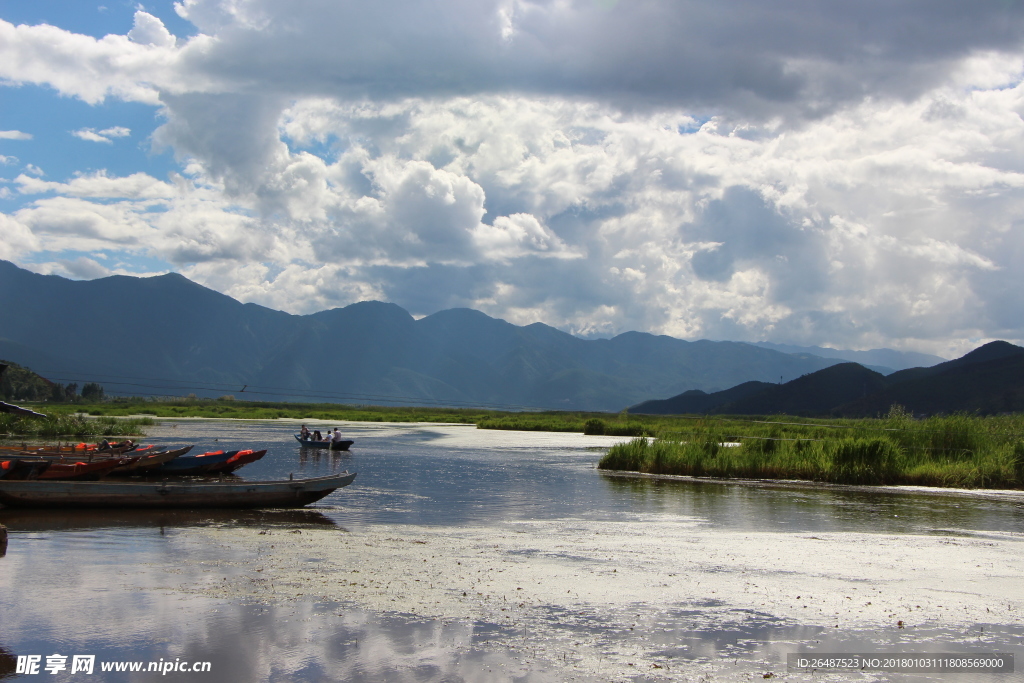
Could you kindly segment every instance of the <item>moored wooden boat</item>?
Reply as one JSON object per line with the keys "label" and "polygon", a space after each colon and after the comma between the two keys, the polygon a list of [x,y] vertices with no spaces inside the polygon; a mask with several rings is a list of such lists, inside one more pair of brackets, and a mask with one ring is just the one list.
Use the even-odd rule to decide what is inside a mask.
{"label": "moored wooden boat", "polygon": [[143,447],[133,447],[125,449],[114,449],[78,451],[62,447],[40,447],[35,449],[28,447],[6,447],[2,455],[42,458],[91,462],[97,460],[137,456],[160,451],[155,445],[148,445]]}
{"label": "moored wooden boat", "polygon": [[240,451],[235,450],[230,451],[215,451],[175,458],[168,462],[148,470],[146,475],[189,476],[211,473],[219,466],[224,465],[228,460]]}
{"label": "moored wooden boat", "polygon": [[31,479],[37,478],[38,474],[46,470],[51,465],[49,461],[32,460],[28,461],[18,459],[0,460],[0,479],[16,480]]}
{"label": "moored wooden boat", "polygon": [[9,471],[5,471],[2,478],[6,480],[74,480],[97,479],[117,467],[134,462],[134,458],[100,460],[89,463],[83,462],[62,462],[45,459],[39,459],[31,458],[0,462],[0,470],[7,470],[5,464],[13,464]]}
{"label": "moored wooden boat", "polygon": [[49,466],[35,477],[36,480],[74,480],[97,479],[116,468],[134,462],[135,458],[124,458],[122,459],[108,459],[89,462],[60,462],[50,461]]}
{"label": "moored wooden boat", "polygon": [[154,469],[176,458],[185,454],[193,448],[193,444],[177,449],[146,454],[140,457],[134,462],[114,468],[107,474],[111,476],[141,474],[145,474]]}
{"label": "moored wooden boat", "polygon": [[302,507],[325,497],[337,489],[351,484],[357,474],[346,472],[338,475],[307,479],[258,482],[112,482],[0,481],[0,503],[8,507],[58,508],[179,508],[183,509],[218,508],[271,508]]}
{"label": "moored wooden boat", "polygon": [[233,472],[244,466],[260,459],[266,454],[267,450],[253,451],[252,449],[239,451],[222,464],[216,466],[207,472],[211,474],[225,474]]}
{"label": "moored wooden boat", "polygon": [[323,441],[317,441],[310,439],[302,439],[300,434],[293,435],[303,448],[310,448],[327,449],[339,451],[347,451],[354,441],[350,440],[345,440],[334,442],[329,440]]}
{"label": "moored wooden boat", "polygon": [[73,454],[116,455],[142,449],[150,449],[154,446],[141,447],[130,440],[124,442],[104,445],[95,443],[61,444],[31,447],[24,443],[20,445],[0,445],[0,451],[10,451],[69,455]]}

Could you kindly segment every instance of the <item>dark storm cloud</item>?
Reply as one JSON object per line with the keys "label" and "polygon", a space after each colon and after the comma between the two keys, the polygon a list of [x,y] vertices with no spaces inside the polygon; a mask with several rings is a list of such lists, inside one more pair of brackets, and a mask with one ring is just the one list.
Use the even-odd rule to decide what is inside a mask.
{"label": "dark storm cloud", "polygon": [[609,10],[592,0],[531,2],[462,0],[440,3],[399,0],[365,3],[307,0],[285,3],[266,0],[232,3],[229,11],[212,0],[187,1],[184,14],[216,41],[188,54],[197,69],[244,87],[273,88],[281,93],[389,97],[519,91],[607,99],[632,106],[663,104],[734,110],[748,115],[781,113],[822,114],[837,104],[869,94],[912,96],[943,78],[954,61],[976,51],[1019,48],[1024,30],[1024,4],[1002,0],[969,3],[916,0],[838,2],[729,0],[725,1],[620,2]]}

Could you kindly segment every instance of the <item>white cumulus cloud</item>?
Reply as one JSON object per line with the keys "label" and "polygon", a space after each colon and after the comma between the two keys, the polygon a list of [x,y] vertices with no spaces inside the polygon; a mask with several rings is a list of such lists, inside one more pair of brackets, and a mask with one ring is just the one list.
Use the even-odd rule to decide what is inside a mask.
{"label": "white cumulus cloud", "polygon": [[[53,26],[15,26],[0,20],[0,77],[8,84],[35,83],[94,104],[111,97],[152,104],[161,117],[153,145],[174,152],[183,172],[163,180],[139,172],[119,176],[93,171],[51,181],[21,174],[13,185],[29,204],[5,217],[20,227],[4,253],[19,255],[35,249],[127,250],[160,259],[222,292],[300,313],[369,298],[389,299],[421,315],[452,306],[473,306],[517,322],[542,321],[589,335],[636,329],[688,337],[759,339],[853,347],[899,346],[945,353],[977,338],[1024,339],[1024,304],[1014,294],[1024,252],[1024,39],[1024,7],[1003,2],[933,5],[923,12],[917,2],[805,4],[688,0],[637,3],[397,0],[387,3],[260,0],[182,0],[176,9],[199,33],[177,39],[156,16],[139,9],[130,33],[95,39]],[[132,134],[126,127],[74,131],[82,139],[105,143]],[[82,261],[77,272],[101,272]]]}
{"label": "white cumulus cloud", "polygon": [[97,131],[92,128],[84,128],[70,132],[78,138],[89,141],[112,144],[112,138],[126,137],[130,135],[130,129],[125,127],[113,127]]}

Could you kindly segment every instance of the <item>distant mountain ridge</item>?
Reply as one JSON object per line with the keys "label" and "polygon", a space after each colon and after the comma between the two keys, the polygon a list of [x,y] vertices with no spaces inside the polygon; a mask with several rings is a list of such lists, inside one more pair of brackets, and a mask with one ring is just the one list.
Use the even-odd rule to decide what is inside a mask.
{"label": "distant mountain ridge", "polygon": [[807,347],[760,341],[753,345],[786,353],[799,353],[816,355],[825,358],[833,358],[851,362],[855,362],[885,374],[905,369],[919,367],[929,367],[944,362],[946,359],[930,354],[889,349],[874,349],[863,351],[835,349],[816,346]]}
{"label": "distant mountain ridge", "polygon": [[886,376],[855,363],[841,363],[782,384],[758,386],[754,383],[743,384],[728,390],[711,393],[689,391],[668,399],[643,402],[630,408],[630,412],[645,414],[669,414],[688,413],[758,415],[781,413],[796,415],[866,417],[883,414],[896,403],[916,414],[963,412],[989,414],[1024,411],[1024,348],[1002,341],[995,341],[980,347],[960,358],[925,368],[906,369]]}
{"label": "distant mountain ridge", "polygon": [[585,340],[540,323],[520,327],[469,309],[445,310],[417,320],[396,304],[369,301],[307,315],[296,315],[240,302],[174,274],[146,278],[115,276],[89,281],[74,281],[51,275],[39,275],[0,260],[0,354],[57,381],[100,381],[109,393],[213,396],[238,393],[244,385],[253,398],[411,404],[422,402],[467,405],[617,411],[630,404],[687,390],[710,392],[752,381],[775,382],[799,377],[840,362],[808,354],[788,354],[740,342],[689,341],[631,331],[610,339]]}

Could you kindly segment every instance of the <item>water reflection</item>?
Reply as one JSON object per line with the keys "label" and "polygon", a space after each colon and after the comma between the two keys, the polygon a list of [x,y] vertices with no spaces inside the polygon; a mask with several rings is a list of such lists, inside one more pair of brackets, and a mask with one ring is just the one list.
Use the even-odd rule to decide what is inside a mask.
{"label": "water reflection", "polygon": [[623,476],[605,474],[601,477],[610,494],[628,502],[628,508],[705,520],[716,527],[750,530],[897,533],[962,533],[966,530],[1000,532],[1024,529],[1024,506],[1019,501],[948,495],[940,493],[898,492],[888,489],[874,491],[859,487],[810,486],[799,484],[791,486]]}
{"label": "water reflection", "polygon": [[[165,619],[149,628],[144,638],[126,628],[114,638],[96,638],[88,616],[69,614],[59,641],[12,636],[9,623],[0,626],[7,650],[0,649],[0,678],[13,674],[15,655],[46,655],[56,653],[72,656],[77,654],[96,655],[96,671],[104,681],[135,681],[139,674],[100,672],[104,662],[141,662],[144,670],[153,661],[210,662],[212,675],[175,674],[177,680],[211,680],[245,683],[286,680],[311,681],[517,681],[559,681],[544,665],[524,663],[513,649],[492,648],[492,643],[512,641],[515,632],[500,626],[372,613],[335,604],[239,605],[193,601],[174,612],[165,612]],[[47,680],[65,681],[77,678],[64,672]],[[126,605],[125,617],[130,620],[136,610]]]}
{"label": "water reflection", "polygon": [[[939,629],[893,632],[842,633],[823,628],[786,624],[763,613],[737,613],[709,621],[705,609],[665,609],[654,612],[613,614],[552,612],[546,616],[550,626],[533,633],[520,626],[422,618],[400,614],[375,613],[336,603],[293,603],[281,605],[234,605],[197,599],[180,602],[173,611],[161,609],[162,618],[143,635],[127,627],[113,636],[97,637],[88,613],[68,612],[54,641],[14,635],[10,623],[0,624],[0,679],[13,675],[15,655],[95,654],[97,672],[104,662],[129,661],[147,663],[161,661],[210,662],[215,681],[252,683],[277,680],[374,682],[394,680],[429,683],[445,681],[510,681],[533,682],[624,679],[612,671],[629,670],[631,680],[695,680],[698,675],[721,680],[749,680],[768,671],[785,672],[786,654],[799,651],[838,652],[1013,652],[1019,657],[1024,648],[1006,643],[1020,640],[1024,630],[1018,626],[968,634]],[[125,602],[122,606],[128,624],[146,606]],[[125,681],[138,678],[127,673],[104,673],[102,680]],[[921,676],[888,674],[884,680],[928,680]],[[986,680],[984,676],[958,675],[958,681]],[[66,672],[49,680],[73,680]],[[199,675],[178,680],[206,680]]]}

